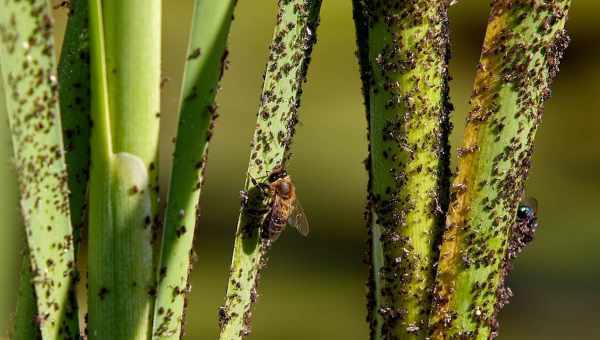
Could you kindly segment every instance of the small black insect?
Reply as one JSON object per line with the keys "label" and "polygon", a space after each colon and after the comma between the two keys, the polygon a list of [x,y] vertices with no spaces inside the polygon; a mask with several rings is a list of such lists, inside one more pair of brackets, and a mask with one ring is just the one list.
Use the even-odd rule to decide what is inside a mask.
{"label": "small black insect", "polygon": [[249,199],[248,192],[244,190],[241,190],[240,193],[240,197],[241,205],[243,208],[247,207]]}
{"label": "small black insect", "polygon": [[499,324],[497,318],[497,314],[504,306],[508,304],[513,294],[507,284],[508,277],[513,267],[512,262],[524,249],[533,239],[535,232],[538,227],[537,212],[537,200],[530,198],[521,200],[517,209],[515,222],[510,229],[509,240],[506,254],[500,269],[500,284],[496,294],[497,300],[495,306],[495,314],[491,322],[492,328],[492,332],[491,339],[495,339],[497,335]]}
{"label": "small black insect", "polygon": [[521,201],[517,209],[515,224],[512,227],[509,242],[508,256],[511,260],[521,253],[527,244],[533,240],[535,232],[538,226],[537,211],[537,201],[533,198],[528,198]]}
{"label": "small black insect", "polygon": [[523,220],[532,220],[537,218],[536,213],[537,215],[537,200],[536,200],[532,198],[528,198],[520,203],[517,210],[517,219],[522,221]]}

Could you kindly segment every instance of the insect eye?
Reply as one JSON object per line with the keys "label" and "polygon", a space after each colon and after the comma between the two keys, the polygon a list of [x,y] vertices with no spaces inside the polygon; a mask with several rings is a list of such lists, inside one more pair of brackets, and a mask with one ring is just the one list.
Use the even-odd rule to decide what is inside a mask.
{"label": "insect eye", "polygon": [[278,189],[280,193],[281,194],[285,195],[289,194],[290,188],[288,183],[287,182],[283,182],[279,185]]}
{"label": "insect eye", "polygon": [[282,170],[281,168],[277,168],[269,175],[268,179],[270,183],[272,183],[278,180],[287,176],[287,174],[286,170]]}

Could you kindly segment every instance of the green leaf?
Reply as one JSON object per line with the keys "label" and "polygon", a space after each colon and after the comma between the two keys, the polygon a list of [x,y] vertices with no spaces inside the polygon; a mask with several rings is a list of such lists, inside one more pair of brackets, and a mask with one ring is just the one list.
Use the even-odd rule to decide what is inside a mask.
{"label": "green leaf", "polygon": [[74,228],[74,234],[76,250],[79,241],[87,202],[87,187],[89,174],[90,152],[90,84],[88,23],[88,0],[71,0],[69,10],[69,15],[61,52],[60,61],[58,65],[59,93],[62,123],[70,190],[69,198],[72,224]]}
{"label": "green leaf", "polygon": [[5,1],[0,11],[0,28],[1,50],[0,59],[13,146],[14,159],[20,186],[21,209],[26,230],[31,257],[32,278],[37,298],[38,317],[42,338],[49,339],[75,338],[79,336],[75,305],[69,298],[74,281],[74,249],[68,197],[69,193],[58,100],[58,86],[55,62],[52,19],[49,3],[44,0],[28,1]]}
{"label": "green leaf", "polygon": [[180,339],[184,320],[185,299],[188,288],[188,278],[191,267],[191,253],[198,206],[206,165],[209,141],[217,114],[214,100],[225,65],[227,40],[236,0],[215,1],[209,0],[197,0],[195,4],[186,62],[180,103],[179,124],[166,212],[162,249],[157,279],[158,294],[154,310],[153,337],[157,339]]}

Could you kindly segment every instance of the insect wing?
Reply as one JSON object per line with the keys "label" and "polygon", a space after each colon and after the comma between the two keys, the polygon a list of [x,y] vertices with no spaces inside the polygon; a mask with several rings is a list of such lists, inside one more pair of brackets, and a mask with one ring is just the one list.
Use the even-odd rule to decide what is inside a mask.
{"label": "insect wing", "polygon": [[532,209],[533,212],[537,214],[538,210],[538,200],[532,197],[526,197],[522,202],[522,203]]}
{"label": "insect wing", "polygon": [[295,199],[292,204],[292,209],[290,215],[288,219],[288,225],[293,227],[304,237],[308,236],[310,230],[307,218],[301,205],[298,199]]}

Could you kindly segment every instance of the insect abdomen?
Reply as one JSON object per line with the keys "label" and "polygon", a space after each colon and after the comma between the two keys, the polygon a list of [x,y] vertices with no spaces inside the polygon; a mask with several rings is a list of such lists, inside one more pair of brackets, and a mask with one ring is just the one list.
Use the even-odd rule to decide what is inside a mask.
{"label": "insect abdomen", "polygon": [[278,214],[276,215],[272,215],[271,220],[268,227],[266,231],[267,231],[268,235],[264,235],[267,236],[265,237],[273,241],[278,238],[280,234],[281,234],[287,223],[287,219],[285,219],[283,215]]}

